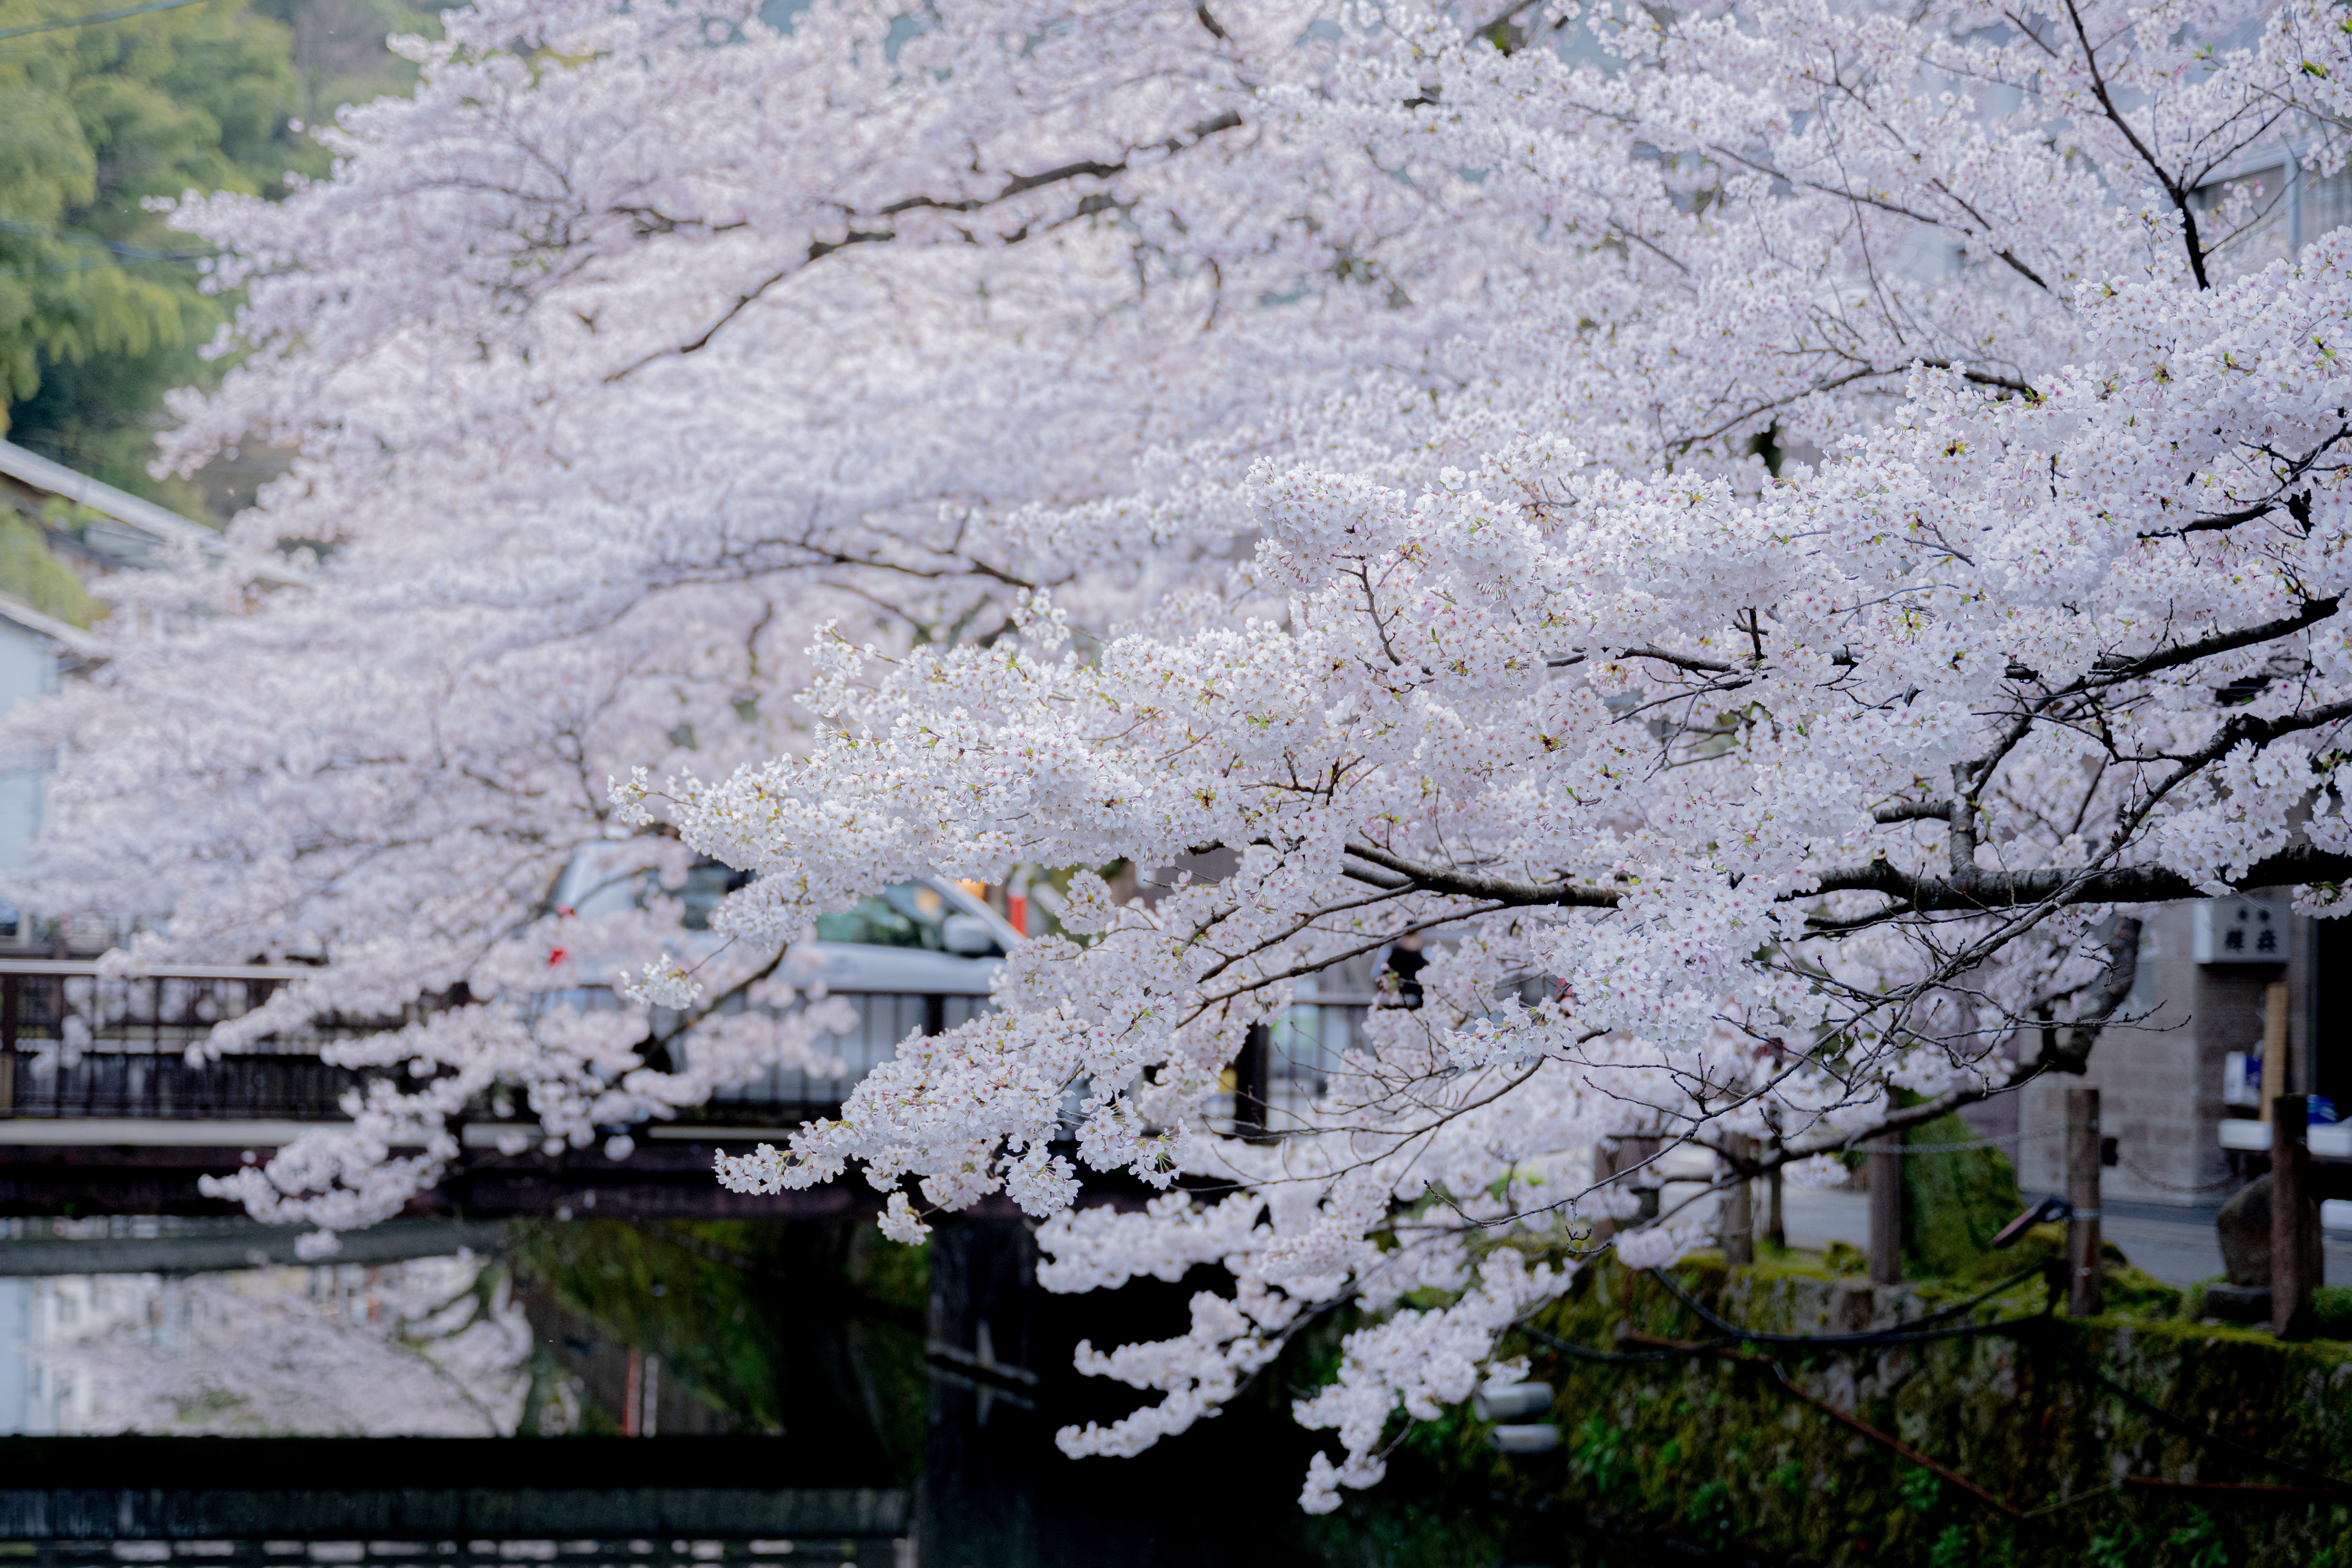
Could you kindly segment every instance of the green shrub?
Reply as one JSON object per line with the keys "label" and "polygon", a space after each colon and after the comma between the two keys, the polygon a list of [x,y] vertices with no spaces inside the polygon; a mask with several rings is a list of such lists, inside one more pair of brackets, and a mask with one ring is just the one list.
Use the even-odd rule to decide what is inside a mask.
{"label": "green shrub", "polygon": [[2174,1548],[2173,1559],[2184,1568],[2227,1568],[2229,1552],[2213,1519],[2204,1509],[2192,1507],[2188,1511],[2188,1520],[2170,1532],[2167,1539],[2168,1545]]}
{"label": "green shrub", "polygon": [[1937,1538],[1929,1550],[1929,1568],[1971,1568],[1978,1555],[1974,1542],[1965,1526],[1955,1524],[1947,1527]]}
{"label": "green shrub", "polygon": [[[1901,1162],[1903,1230],[1907,1266],[1916,1273],[1947,1278],[1972,1275],[2004,1265],[2007,1260],[1990,1249],[1991,1237],[2022,1208],[2011,1161],[1995,1147],[1980,1147],[1906,1156]],[[1906,1131],[1906,1144],[1930,1147],[1969,1143],[1979,1134],[1956,1114],[1948,1114]]]}

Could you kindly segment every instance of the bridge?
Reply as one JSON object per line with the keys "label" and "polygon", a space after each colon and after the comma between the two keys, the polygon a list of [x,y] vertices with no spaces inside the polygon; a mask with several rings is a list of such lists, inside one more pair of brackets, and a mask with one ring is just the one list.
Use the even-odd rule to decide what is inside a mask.
{"label": "bridge", "polygon": [[[821,1552],[821,1560],[911,1563],[916,1521],[910,1488],[879,1466],[856,1464],[815,1437],[675,1438],[650,1444],[622,1438],[573,1436],[553,1444],[504,1438],[0,1437],[0,1541],[30,1543],[44,1561],[164,1562],[195,1542],[205,1562],[450,1563],[738,1563]],[[153,1552],[120,1549],[119,1542],[156,1542]]]}
{"label": "bridge", "polygon": [[[159,966],[132,978],[106,974],[94,957],[0,953],[0,1215],[215,1215],[232,1210],[198,1191],[198,1178],[263,1162],[308,1130],[348,1123],[341,1101],[365,1076],[323,1059],[333,1041],[401,1026],[404,1019],[335,1019],[263,1040],[256,1049],[192,1065],[186,1055],[217,1023],[247,1014],[303,970],[274,965]],[[729,1194],[711,1179],[712,1161],[837,1110],[854,1086],[910,1034],[940,1034],[987,1008],[985,967],[965,963],[836,964],[845,984],[829,987],[856,1011],[853,1026],[824,1042],[844,1070],[830,1079],[779,1068],[669,1120],[628,1129],[635,1149],[616,1161],[597,1147],[544,1153],[536,1124],[484,1103],[457,1130],[464,1153],[437,1193],[413,1212],[446,1216],[811,1217],[853,1212],[878,1201],[858,1183],[777,1194]],[[1239,1110],[1252,1125],[1275,1124],[1318,1094],[1331,1063],[1358,1037],[1370,994],[1307,995],[1246,1054],[1234,1083]],[[530,1142],[525,1153],[502,1153],[520,1133]]]}

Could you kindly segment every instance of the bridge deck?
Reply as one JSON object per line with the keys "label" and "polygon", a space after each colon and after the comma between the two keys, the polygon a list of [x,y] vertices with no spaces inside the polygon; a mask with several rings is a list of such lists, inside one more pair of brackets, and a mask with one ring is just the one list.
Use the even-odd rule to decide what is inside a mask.
{"label": "bridge deck", "polygon": [[897,1539],[911,1527],[910,1495],[896,1476],[865,1472],[836,1447],[814,1439],[740,1437],[507,1439],[500,1438],[0,1437],[0,1541],[190,1541],[265,1536],[291,1541],[478,1541],[636,1537]]}
{"label": "bridge deck", "polygon": [[[404,1019],[340,1019],[208,1062],[186,1058],[217,1023],[244,1015],[299,970],[260,966],[180,967],[134,978],[107,976],[94,961],[0,953],[0,1215],[227,1214],[230,1208],[199,1193],[198,1179],[265,1160],[309,1130],[345,1122],[341,1101],[364,1076],[321,1058],[337,1039],[404,1026]],[[834,1114],[856,1084],[909,1036],[953,1027],[990,1005],[971,991],[912,993],[835,991],[856,1010],[856,1024],[826,1043],[842,1066],[831,1078],[778,1068],[668,1121],[627,1129],[635,1151],[616,1162],[596,1148],[543,1153],[535,1123],[499,1120],[486,1103],[462,1129],[459,1167],[417,1212],[494,1216],[526,1214],[740,1217],[830,1215],[863,1202],[842,1189],[756,1197],[725,1193],[710,1177],[714,1156],[775,1141],[806,1120]],[[1277,1107],[1313,1098],[1333,1061],[1359,1037],[1370,995],[1304,997],[1275,1028],[1269,1100]]]}

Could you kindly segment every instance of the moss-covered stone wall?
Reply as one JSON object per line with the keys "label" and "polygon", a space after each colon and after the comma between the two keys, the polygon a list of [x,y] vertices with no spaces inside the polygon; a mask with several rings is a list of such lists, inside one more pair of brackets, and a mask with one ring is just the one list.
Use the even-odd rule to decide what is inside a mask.
{"label": "moss-covered stone wall", "polygon": [[1907,1268],[1927,1277],[1958,1277],[1975,1273],[1989,1261],[1998,1264],[2001,1256],[1989,1251],[1991,1239],[2022,1207],[2011,1162],[1997,1147],[1958,1148],[1979,1140],[1978,1132],[1954,1113],[1906,1130],[1904,1140],[1913,1150],[1938,1150],[1900,1161],[1902,1227]]}
{"label": "moss-covered stone wall", "polygon": [[[1454,1463],[1485,1469],[1498,1487],[1713,1547],[1820,1563],[2120,1568],[2352,1568],[2352,1500],[2287,1491],[2149,1486],[2148,1481],[2294,1484],[2293,1479],[2175,1432],[2100,1385],[2067,1359],[2070,1350],[2134,1392],[2206,1430],[2331,1476],[2352,1476],[2352,1347],[2329,1342],[2284,1345],[2266,1335],[2151,1316],[2178,1297],[2129,1270],[2116,1270],[2117,1314],[2077,1322],[2058,1316],[2027,1331],[1855,1351],[1777,1350],[1782,1367],[1806,1390],[1980,1486],[2028,1517],[2013,1519],[1783,1390],[1767,1361],[1710,1357],[1607,1366],[1532,1348],[1533,1376],[1554,1384],[1563,1448],[1550,1455],[1502,1458],[1486,1446],[1484,1428],[1465,1417],[1432,1437]],[[1736,1271],[1704,1257],[1675,1271],[1685,1290],[1732,1322],[1767,1331],[1833,1332],[1890,1328],[1938,1304],[1937,1287],[1888,1287],[1771,1263]],[[1535,1327],[1578,1346],[1638,1351],[1643,1338],[1706,1339],[1706,1327],[1654,1279],[1609,1262],[1588,1269]],[[2034,1317],[2046,1298],[2037,1279],[1974,1311],[1978,1321]]]}

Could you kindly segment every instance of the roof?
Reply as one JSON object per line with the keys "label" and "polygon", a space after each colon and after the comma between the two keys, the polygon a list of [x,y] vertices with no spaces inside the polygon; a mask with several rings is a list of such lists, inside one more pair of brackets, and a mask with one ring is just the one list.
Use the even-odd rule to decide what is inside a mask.
{"label": "roof", "polygon": [[72,652],[87,656],[96,654],[100,640],[88,631],[44,613],[13,595],[0,593],[0,619],[48,638]]}
{"label": "roof", "polygon": [[221,540],[215,531],[149,501],[137,498],[16,445],[0,440],[0,471],[44,491],[62,496],[158,539],[194,542],[201,548],[218,549]]}
{"label": "roof", "polygon": [[[227,547],[218,531],[11,443],[0,439],[0,472],[44,492],[58,495],[93,510],[155,542],[186,542],[209,554],[221,554]],[[259,575],[282,584],[302,581],[301,575],[289,568],[264,568]]]}

